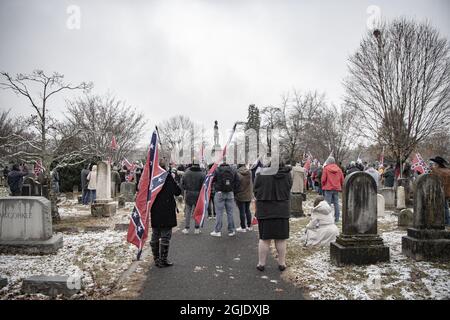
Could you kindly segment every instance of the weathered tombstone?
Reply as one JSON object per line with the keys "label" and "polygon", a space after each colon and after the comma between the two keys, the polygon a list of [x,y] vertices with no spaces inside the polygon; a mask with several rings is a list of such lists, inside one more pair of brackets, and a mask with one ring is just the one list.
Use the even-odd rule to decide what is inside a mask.
{"label": "weathered tombstone", "polygon": [[397,180],[397,188],[400,187],[400,186],[404,188],[405,208],[406,206],[410,206],[413,204],[411,200],[411,197],[412,193],[410,180],[406,178],[400,178],[398,179]]}
{"label": "weathered tombstone", "polygon": [[120,192],[125,202],[133,202],[135,201],[136,189],[136,184],[133,182],[122,182],[120,186]]}
{"label": "weathered tombstone", "polygon": [[416,260],[437,260],[450,261],[450,231],[445,231],[444,194],[443,187],[438,177],[434,175],[426,174],[422,174],[416,181],[414,200],[413,227],[407,229],[407,236],[402,237],[402,253]]}
{"label": "weathered tombstone", "polygon": [[392,210],[395,209],[396,205],[395,204],[395,190],[392,188],[381,188],[379,191],[380,194],[383,195],[383,196],[385,200],[385,208],[388,209]]}
{"label": "weathered tombstone", "polygon": [[49,296],[54,297],[61,294],[62,295],[69,297],[77,293],[81,290],[82,286],[81,277],[77,276],[76,277],[62,276],[32,276],[23,280],[21,289],[23,293],[32,294],[44,294]]}
{"label": "weathered tombstone", "polygon": [[98,217],[108,217],[116,213],[116,205],[111,197],[111,169],[109,163],[104,161],[100,161],[97,165],[97,172],[96,195],[96,199],[94,203],[91,207],[91,215]]}
{"label": "weathered tombstone", "polygon": [[396,208],[397,210],[401,210],[406,208],[405,197],[405,188],[401,186],[398,186],[397,189],[397,204]]}
{"label": "weathered tombstone", "polygon": [[2,289],[2,288],[7,286],[8,284],[8,279],[6,278],[0,277],[0,289]]}
{"label": "weathered tombstone", "polygon": [[77,200],[78,198],[78,193],[79,193],[78,189],[78,185],[74,185],[73,188],[73,194],[72,192],[73,196],[73,200]]}
{"label": "weathered tombstone", "polygon": [[384,198],[381,194],[377,194],[377,216],[380,217],[384,217],[385,215],[385,202]]}
{"label": "weathered tombstone", "polygon": [[0,252],[5,252],[31,254],[48,254],[56,252],[63,244],[63,239],[62,235],[53,235],[52,226],[51,204],[48,199],[41,197],[7,197],[5,198],[0,198]]}
{"label": "weathered tombstone", "polygon": [[372,176],[364,172],[354,172],[346,177],[344,184],[343,197],[343,209],[342,232],[337,238],[335,243],[330,243],[330,255],[332,263],[339,266],[350,264],[363,265],[389,261],[389,247],[385,246],[382,239],[377,233],[377,186],[375,181]]}
{"label": "weathered tombstone", "polygon": [[304,216],[304,214],[302,206],[303,195],[299,193],[291,193],[290,204],[290,211],[292,216],[296,217],[300,217]]}
{"label": "weathered tombstone", "polygon": [[405,209],[401,210],[398,216],[398,227],[402,228],[407,227],[412,227],[413,225],[413,211],[410,209]]}
{"label": "weathered tombstone", "polygon": [[118,201],[118,208],[124,208],[125,206],[125,200],[123,196],[119,196]]}

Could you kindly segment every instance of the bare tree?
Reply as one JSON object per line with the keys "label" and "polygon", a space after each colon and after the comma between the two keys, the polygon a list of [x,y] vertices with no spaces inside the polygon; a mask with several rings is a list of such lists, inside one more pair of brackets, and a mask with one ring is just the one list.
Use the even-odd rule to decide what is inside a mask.
{"label": "bare tree", "polygon": [[308,130],[314,125],[319,112],[324,106],[324,95],[314,92],[308,92],[304,94],[294,90],[291,97],[289,93],[283,95],[278,119],[277,123],[281,133],[280,145],[288,160],[292,162],[301,158],[303,154],[311,145],[311,141],[307,134]]}
{"label": "bare tree", "polygon": [[265,130],[266,142],[267,144],[268,154],[270,157],[272,150],[272,143],[271,138],[273,130],[279,126],[280,122],[281,113],[281,109],[277,107],[270,106],[264,107],[261,111],[261,119],[262,123],[261,128]]}
{"label": "bare tree", "polygon": [[[56,163],[60,166],[76,163],[80,161],[78,153],[74,151],[64,154],[59,153],[61,145],[65,143],[76,135],[78,132],[72,132],[65,136],[57,127],[59,122],[49,114],[49,102],[52,97],[64,91],[73,90],[88,90],[92,87],[92,83],[81,83],[76,85],[72,85],[64,82],[63,75],[55,72],[51,75],[47,75],[41,70],[36,70],[29,74],[19,74],[12,76],[6,72],[0,72],[1,79],[0,88],[10,90],[26,99],[34,112],[27,121],[31,132],[33,133],[32,138],[22,135],[14,134],[1,139],[9,144],[27,147],[8,155],[11,158],[19,158],[26,162],[35,161],[40,158],[45,168],[49,169],[52,164]],[[54,205],[56,201],[55,196],[49,187],[49,197]],[[44,175],[48,185],[50,185],[50,171],[46,170]],[[52,210],[55,219],[60,219],[57,210]]]}
{"label": "bare tree", "polygon": [[192,122],[188,116],[178,115],[170,118],[157,125],[160,135],[163,148],[166,155],[171,153],[175,150],[178,150],[180,158],[185,158],[186,154],[183,152],[188,152],[192,156],[193,152],[193,148],[198,149],[201,147],[202,139],[202,129],[195,125],[193,121]]}
{"label": "bare tree", "polygon": [[361,134],[387,147],[385,151],[399,162],[406,160],[419,143],[435,132],[450,129],[450,67],[449,46],[447,40],[439,35],[438,31],[427,23],[418,23],[411,20],[399,19],[389,23],[385,23],[372,34],[368,33],[363,39],[358,50],[349,60],[349,76],[344,82],[346,89],[346,101],[353,109],[357,116]]}
{"label": "bare tree", "polygon": [[[68,123],[68,129],[80,132],[77,136],[78,142],[85,158],[91,158],[98,157],[106,160],[111,157],[112,160],[117,162],[130,155],[130,153],[136,150],[136,147],[141,138],[146,121],[142,113],[138,113],[135,108],[128,106],[124,101],[120,100],[109,94],[103,96],[97,95],[85,95],[75,100],[67,102],[67,108],[66,119]],[[111,152],[111,144],[113,135],[116,139],[118,148],[115,152]]]}
{"label": "bare tree", "polygon": [[352,130],[354,121],[354,113],[348,109],[339,109],[334,105],[327,106],[320,112],[319,112],[314,124],[307,133],[311,142],[309,150],[320,159],[325,159],[332,152],[337,162],[342,161],[349,155],[350,148],[354,145],[355,140],[354,139],[355,136]]}

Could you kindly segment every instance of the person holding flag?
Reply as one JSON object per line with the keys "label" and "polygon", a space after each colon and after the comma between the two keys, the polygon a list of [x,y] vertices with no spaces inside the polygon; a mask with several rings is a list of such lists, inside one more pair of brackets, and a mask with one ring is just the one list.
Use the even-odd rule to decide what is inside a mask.
{"label": "person holding flag", "polygon": [[181,190],[172,177],[166,169],[166,164],[163,160],[160,163],[158,146],[159,140],[157,129],[153,132],[146,162],[140,182],[140,187],[136,197],[135,205],[131,214],[130,224],[128,230],[127,241],[138,247],[137,261],[141,255],[144,244],[148,237],[149,226],[151,225],[152,229],[152,238],[150,243],[156,267],[162,268],[174,265],[168,259],[169,246],[172,233],[172,228],[177,225],[176,216],[176,203],[174,197],[181,194]]}

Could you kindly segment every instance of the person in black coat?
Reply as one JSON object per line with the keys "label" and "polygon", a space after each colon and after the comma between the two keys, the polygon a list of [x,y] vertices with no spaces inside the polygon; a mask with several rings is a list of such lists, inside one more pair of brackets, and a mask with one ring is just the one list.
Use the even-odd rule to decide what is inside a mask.
{"label": "person in black coat", "polygon": [[[156,266],[161,268],[174,265],[168,260],[168,256],[170,241],[172,234],[172,228],[177,225],[175,196],[179,196],[181,193],[181,189],[175,181],[170,173],[166,177],[165,183],[156,197],[151,209],[151,219],[152,235],[150,243]],[[165,169],[165,163],[161,160],[160,166]]]}
{"label": "person in black coat", "polygon": [[271,240],[275,240],[275,246],[278,253],[278,263],[280,272],[286,269],[286,264],[285,260],[286,254],[286,240],[289,236],[290,199],[292,183],[291,168],[286,166],[281,162],[277,174],[270,174],[269,170],[273,170],[273,168],[265,168],[255,176],[254,192],[256,200],[256,216],[258,220],[259,236],[260,237],[258,249],[259,255],[259,262],[257,266],[257,270],[264,271],[267,255],[269,251]]}
{"label": "person in black coat", "polygon": [[[193,160],[193,164],[184,174],[181,181],[181,188],[184,193],[185,205],[185,228],[182,232],[185,234],[189,233],[191,219],[204,181],[206,176],[205,172],[201,169],[197,160]],[[194,233],[199,234],[200,232],[199,225],[195,223],[195,229]]]}
{"label": "person in black coat", "polygon": [[28,169],[24,164],[23,169],[23,171],[20,170],[19,165],[15,164],[14,164],[11,171],[8,174],[7,180],[11,193],[12,196],[22,196],[23,177],[27,176],[28,174]]}

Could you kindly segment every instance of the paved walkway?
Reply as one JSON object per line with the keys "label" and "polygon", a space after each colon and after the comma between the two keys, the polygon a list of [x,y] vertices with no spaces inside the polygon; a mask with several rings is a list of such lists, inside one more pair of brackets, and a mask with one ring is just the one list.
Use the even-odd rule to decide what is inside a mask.
{"label": "paved walkway", "polygon": [[[302,291],[281,279],[276,260],[271,255],[268,259],[265,272],[261,272],[256,269],[258,251],[257,253],[258,232],[254,231],[243,233],[238,233],[233,237],[228,236],[226,230],[226,217],[224,216],[224,224],[221,238],[209,236],[216,220],[205,221],[205,225],[200,235],[194,235],[191,227],[191,234],[185,235],[179,230],[173,234],[169,255],[169,260],[175,263],[173,267],[160,269],[152,266],[148,273],[140,299],[166,299],[193,300],[223,299],[238,300],[243,299],[254,300],[303,299]],[[238,227],[239,220],[236,207],[235,214],[235,223]],[[184,221],[178,221],[180,227],[184,227]]]}

